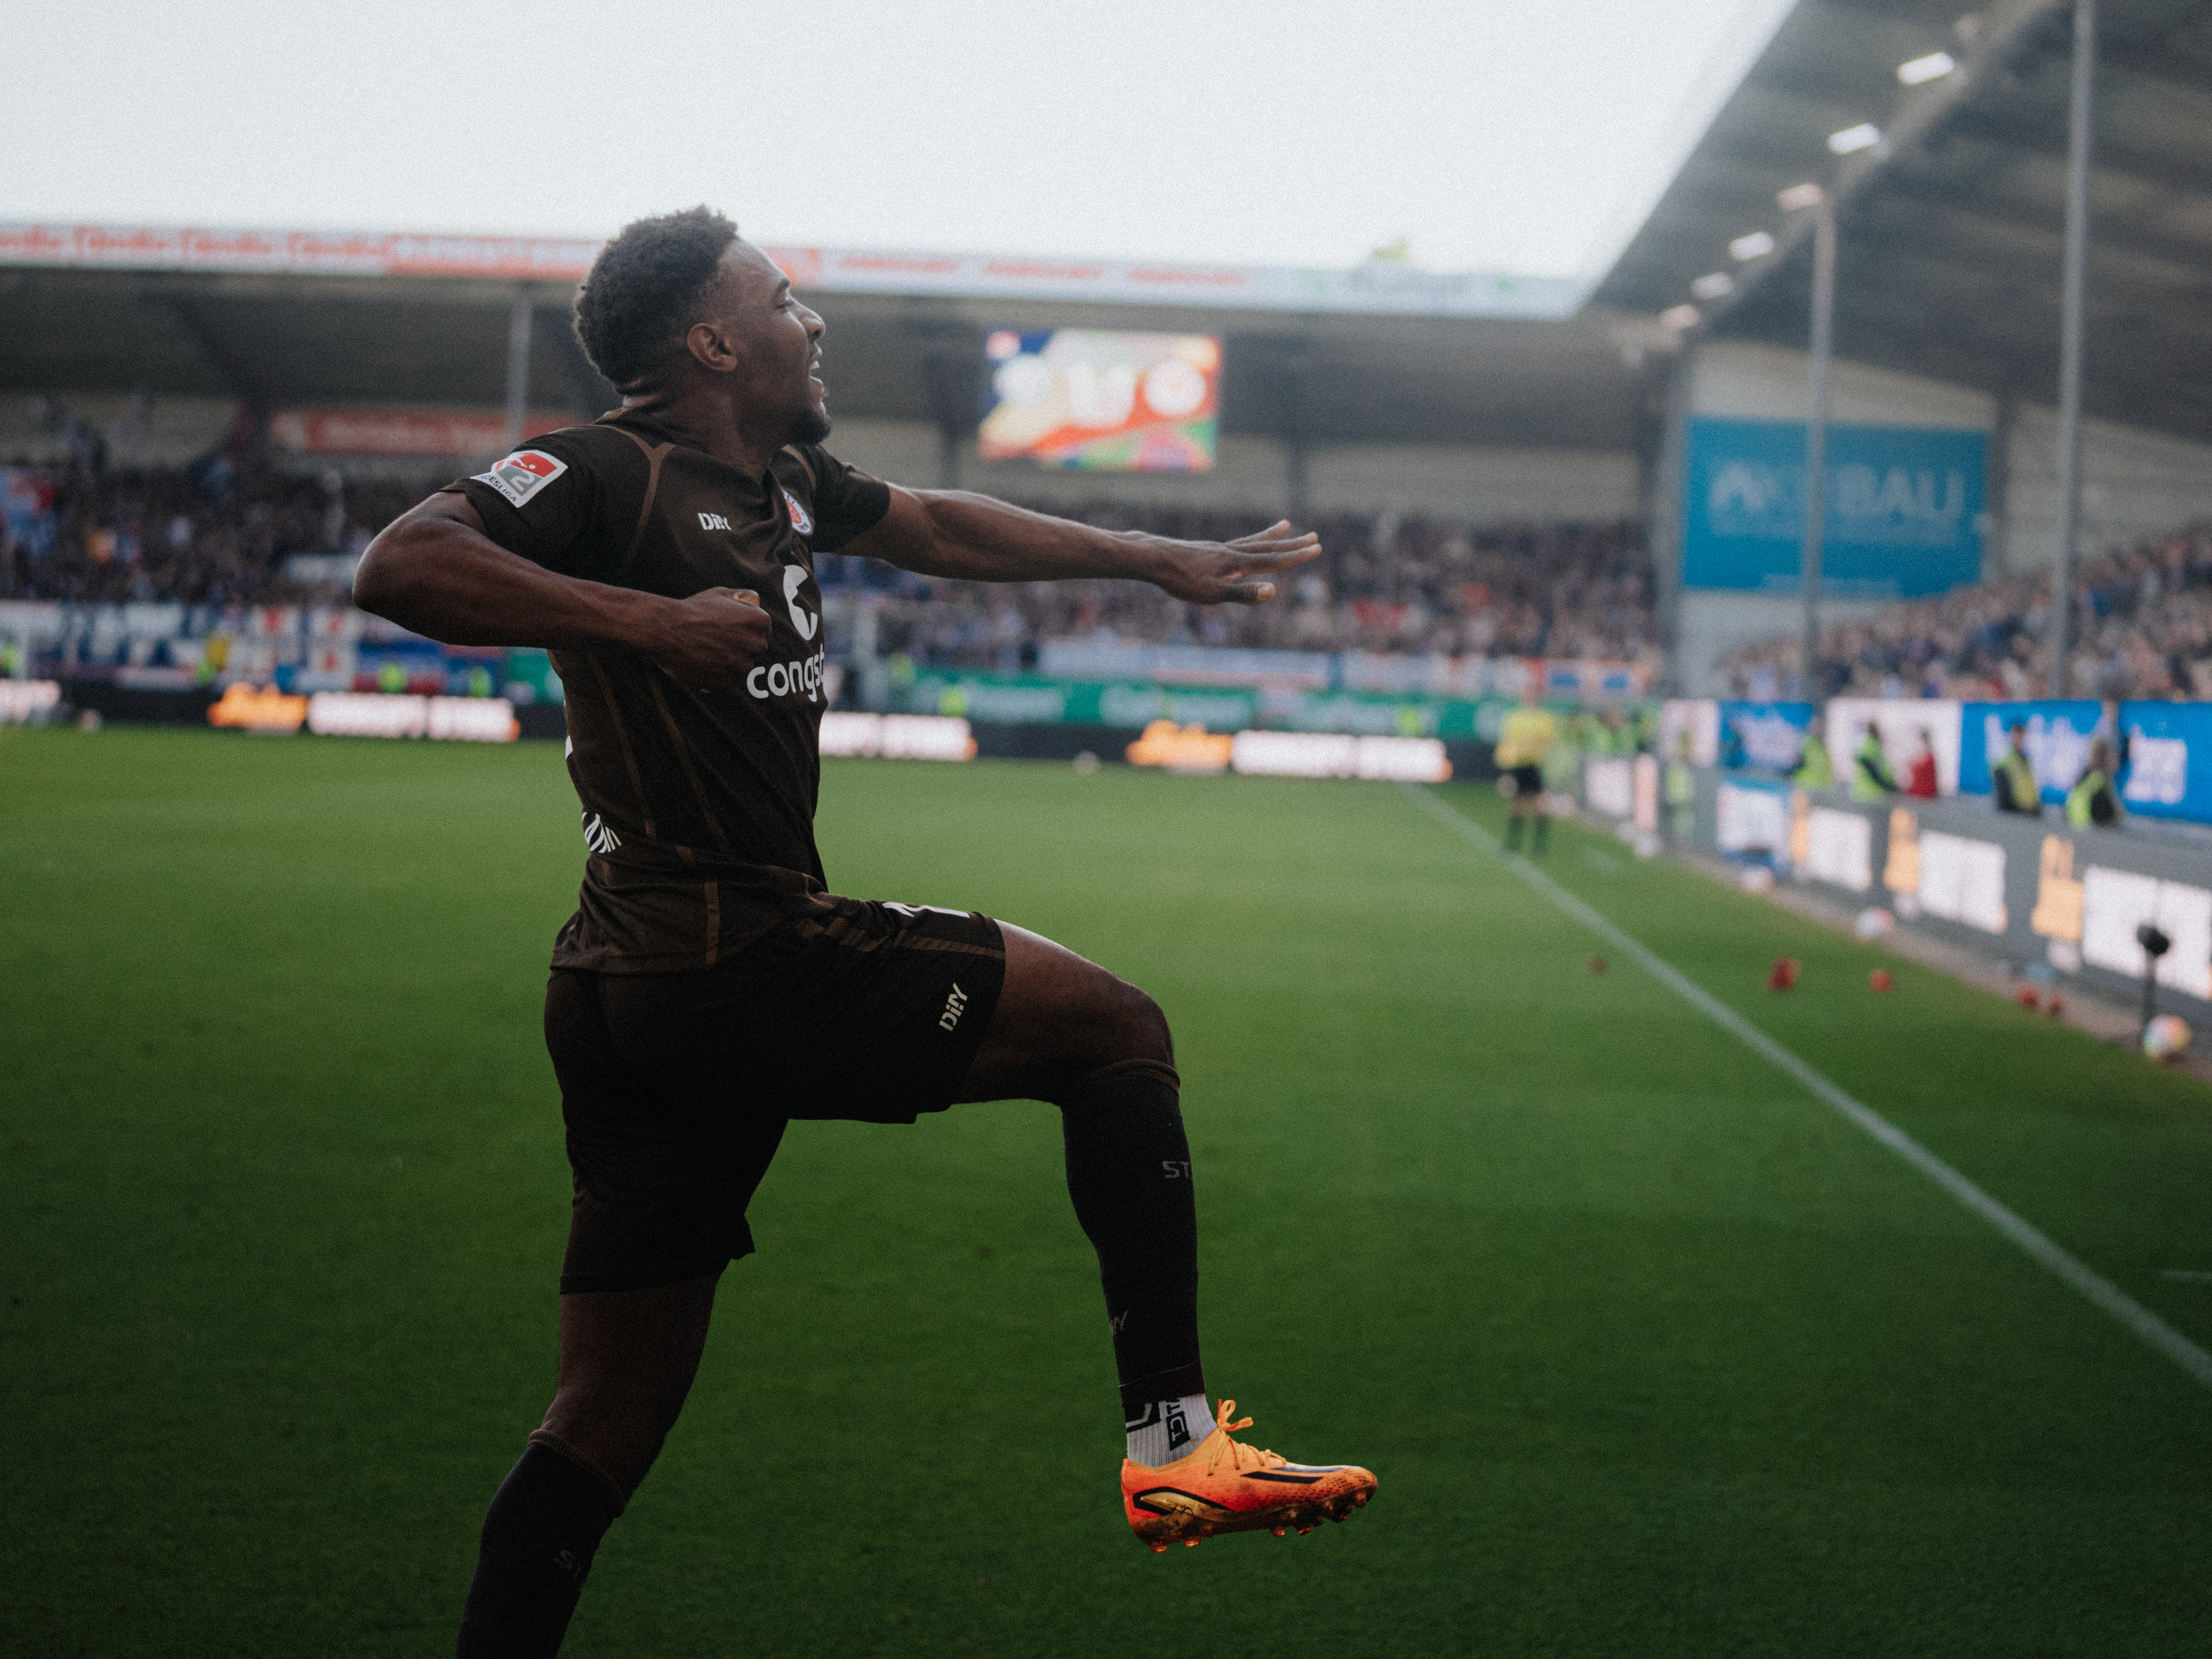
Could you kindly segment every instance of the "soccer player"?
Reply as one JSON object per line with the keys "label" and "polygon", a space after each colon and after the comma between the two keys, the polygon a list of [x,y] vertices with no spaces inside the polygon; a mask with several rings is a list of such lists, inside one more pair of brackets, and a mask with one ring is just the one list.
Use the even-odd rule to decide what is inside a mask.
{"label": "soccer player", "polygon": [[1510,802],[1506,845],[1509,851],[1518,851],[1525,823],[1534,818],[1532,852],[1540,856],[1547,848],[1550,817],[1541,766],[1560,737],[1557,718],[1542,706],[1537,687],[1529,686],[1516,706],[1505,714],[1494,754]]}
{"label": "soccer player", "polygon": [[562,1097],[574,1198],[561,1283],[558,1382],[548,1413],[489,1506],[459,1643],[462,1659],[555,1652],[600,1538],[643,1480],[678,1413],[701,1356],[719,1274],[753,1247],[744,1212],[791,1118],[904,1123],[958,1103],[1029,1097],[1060,1108],[1070,1196],[1099,1260],[1127,1437],[1121,1480],[1127,1522],[1155,1551],[1223,1531],[1306,1529],[1367,1501],[1375,1477],[1356,1466],[1302,1466],[1234,1439],[1233,1401],[1210,1405],[1200,1361],[1194,1191],[1168,1023],[1144,992],[1051,941],[980,915],[830,894],[812,836],[825,657],[813,556],[838,549],[939,577],[1005,580],[1127,576],[1194,604],[1266,602],[1275,574],[1316,556],[1317,540],[1284,526],[1223,545],[1106,532],[959,491],[907,491],[847,467],[819,446],[830,429],[818,368],[823,323],[728,220],[703,208],[632,223],[600,252],[576,301],[579,337],[624,402],[593,425],[544,436],[413,509],[372,544],[356,581],[362,606],[447,642],[549,647],[565,687],[569,763],[588,852],[577,910],[556,939],[544,1024]]}

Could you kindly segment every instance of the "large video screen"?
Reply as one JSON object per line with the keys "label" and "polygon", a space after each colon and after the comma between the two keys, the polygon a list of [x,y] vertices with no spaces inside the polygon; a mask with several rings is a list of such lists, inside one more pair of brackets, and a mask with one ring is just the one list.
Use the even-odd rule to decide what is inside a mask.
{"label": "large video screen", "polygon": [[1148,471],[1200,471],[1212,469],[1216,457],[1221,345],[1215,337],[1069,329],[1033,331],[1001,329],[986,337],[986,389],[977,453],[985,460],[1025,459],[1052,467]]}

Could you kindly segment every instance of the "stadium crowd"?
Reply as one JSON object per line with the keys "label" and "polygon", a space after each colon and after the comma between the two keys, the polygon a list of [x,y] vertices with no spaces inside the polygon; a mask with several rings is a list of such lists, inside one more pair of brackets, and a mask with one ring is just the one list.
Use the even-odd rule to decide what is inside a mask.
{"label": "stadium crowd", "polygon": [[[1431,517],[1322,514],[1315,520],[1327,556],[1291,580],[1275,605],[1195,609],[1138,583],[1079,581],[1006,586],[927,580],[830,554],[817,562],[835,622],[863,599],[878,611],[878,649],[904,653],[920,665],[1016,669],[1031,663],[1041,641],[1068,637],[1224,646],[1586,658],[1656,664],[1660,645],[1642,531],[1631,522],[1490,526]],[[37,527],[0,544],[0,598],[88,604],[163,601],[212,606],[344,602],[349,567],[377,528],[447,480],[442,472],[405,482],[232,470],[218,458],[176,470],[52,469],[37,475],[52,496]],[[1267,515],[1099,501],[1073,509],[1073,515],[1105,528],[1225,540],[1265,527]]]}
{"label": "stadium crowd", "polygon": [[[2045,635],[2051,596],[2049,571],[1966,586],[1936,598],[1886,606],[1868,621],[1832,623],[1820,635],[1815,676],[1817,694],[2003,699],[2045,696],[2051,683]],[[2166,535],[2106,550],[2079,565],[2075,583],[2077,613],[2068,671],[2069,695],[2087,698],[2212,698],[2212,525],[2197,524]],[[1788,636],[1739,648],[1723,664],[1735,695],[1761,700],[1802,694],[1802,640]]]}
{"label": "stadium crowd", "polygon": [[[1008,669],[1022,665],[1041,640],[1077,637],[1138,642],[1499,656],[1546,655],[1656,663],[1660,651],[1650,574],[1640,528],[1630,522],[1478,527],[1463,521],[1415,516],[1318,514],[1310,522],[1323,539],[1324,558],[1288,580],[1278,602],[1261,607],[1192,608],[1147,586],[1079,580],[1009,587],[899,579],[842,566],[823,570],[825,592],[880,586],[882,646],[927,665]],[[1108,529],[1145,531],[1180,538],[1227,540],[1267,527],[1267,515],[1098,502],[1055,510]]]}
{"label": "stadium crowd", "polygon": [[[343,559],[359,555],[376,530],[445,481],[401,482],[306,477],[262,470],[239,477],[217,456],[185,468],[97,471],[85,467],[39,471],[37,485],[48,497],[33,519],[28,514],[0,533],[0,599],[41,599],[77,604],[176,602],[194,605],[343,603],[349,586]],[[300,555],[339,555],[304,568],[292,561]]]}

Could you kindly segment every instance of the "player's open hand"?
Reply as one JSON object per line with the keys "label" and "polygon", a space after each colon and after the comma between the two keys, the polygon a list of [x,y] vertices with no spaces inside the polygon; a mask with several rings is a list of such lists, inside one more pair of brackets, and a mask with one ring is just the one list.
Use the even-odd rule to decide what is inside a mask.
{"label": "player's open hand", "polygon": [[1257,605],[1274,598],[1273,574],[1312,561],[1323,550],[1316,532],[1293,533],[1288,520],[1280,520],[1267,530],[1224,544],[1164,541],[1165,569],[1154,578],[1157,585],[1176,599],[1200,605],[1227,603]]}
{"label": "player's open hand", "polygon": [[702,690],[723,690],[742,687],[745,676],[767,650],[772,624],[755,591],[717,587],[669,605],[659,639],[648,651],[653,659],[678,683]]}

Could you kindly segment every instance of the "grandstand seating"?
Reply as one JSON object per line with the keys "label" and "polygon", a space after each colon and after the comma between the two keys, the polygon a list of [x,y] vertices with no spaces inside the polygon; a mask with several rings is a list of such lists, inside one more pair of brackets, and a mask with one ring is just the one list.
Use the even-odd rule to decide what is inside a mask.
{"label": "grandstand seating", "polygon": [[[2045,571],[1960,587],[1939,597],[1886,606],[1869,620],[1833,623],[1820,635],[1816,682],[1821,695],[2001,698],[2041,696],[2050,685],[2049,659],[2042,637],[2051,599],[2051,573]],[[2075,696],[2116,698],[2212,697],[2212,525],[2196,524],[2157,538],[2111,549],[2083,562],[2075,577],[2076,620],[2068,690]],[[1802,641],[1784,636],[1741,647],[1723,664],[1735,695],[1763,700],[1801,691]]]}
{"label": "grandstand seating", "polygon": [[[1659,650],[1650,568],[1640,528],[1631,522],[1484,526],[1432,517],[1328,514],[1316,519],[1328,558],[1289,581],[1280,601],[1263,608],[1191,608],[1139,584],[1085,581],[1007,586],[928,580],[830,555],[821,559],[821,581],[832,602],[870,591],[880,595],[878,648],[927,665],[1019,669],[1045,639],[1110,636],[1133,642],[1489,656],[1544,656],[1657,664]],[[337,493],[313,477],[259,472],[231,483],[202,465],[191,470],[55,472],[58,494],[50,550],[0,550],[0,599],[46,599],[77,604],[171,603],[198,607],[343,604],[349,563],[378,528],[450,476],[347,481]],[[1103,498],[1071,511],[1086,522],[1180,538],[1226,539],[1265,527],[1267,514],[1131,505]]]}
{"label": "grandstand seating", "polygon": [[[1656,664],[1660,654],[1650,565],[1640,528],[1631,522],[1488,526],[1430,517],[1322,514],[1313,519],[1328,556],[1287,582],[1281,600],[1267,607],[1193,609],[1143,586],[1086,580],[1009,587],[947,582],[892,582],[881,623],[883,646],[931,665],[1012,669],[1042,639],[1111,635],[1124,641],[1456,655],[1575,658]],[[1152,506],[1140,508],[1103,500],[1061,512],[1110,529],[1138,529],[1180,538],[1227,539],[1267,527],[1267,515]],[[823,573],[826,592],[868,578],[841,564]]]}

